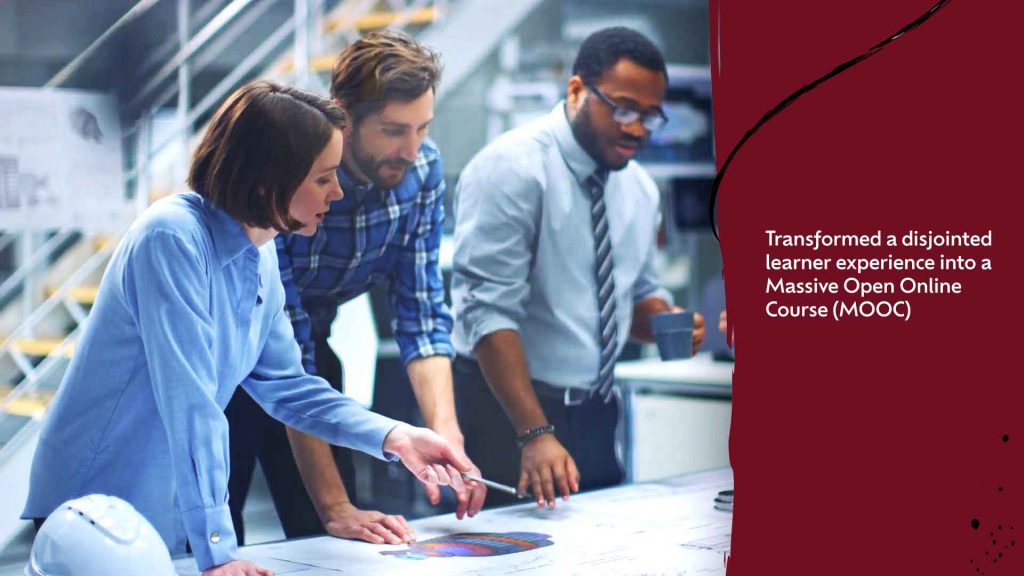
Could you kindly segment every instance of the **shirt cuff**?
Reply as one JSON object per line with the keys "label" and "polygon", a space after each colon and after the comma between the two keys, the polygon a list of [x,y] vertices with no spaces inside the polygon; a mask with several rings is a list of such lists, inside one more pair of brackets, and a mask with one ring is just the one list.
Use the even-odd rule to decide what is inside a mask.
{"label": "shirt cuff", "polygon": [[441,341],[423,341],[419,338],[408,336],[400,336],[396,335],[396,343],[398,344],[403,364],[407,365],[413,360],[435,356],[446,356],[453,360],[455,356],[455,351],[445,333],[445,340]]}
{"label": "shirt cuff", "polygon": [[661,299],[671,306],[674,305],[674,300],[670,292],[663,288],[659,287],[655,287],[655,288],[642,293],[640,292],[634,294],[633,300],[634,304],[638,303],[643,300],[653,297],[656,297]]}
{"label": "shirt cuff", "polygon": [[183,512],[184,521],[191,549],[199,570],[202,571],[237,559],[237,541],[230,512],[229,505],[225,504],[206,508],[198,508]]}
{"label": "shirt cuff", "polygon": [[518,323],[510,318],[497,314],[489,314],[476,321],[467,321],[468,329],[466,332],[469,336],[470,348],[475,349],[480,340],[490,334],[500,330],[512,330],[518,332],[519,328]]}
{"label": "shirt cuff", "polygon": [[384,441],[391,431],[401,423],[395,420],[394,425],[386,428],[386,431],[379,444],[380,448],[380,455],[372,454],[377,457],[388,462],[400,461],[400,458],[397,454],[385,452],[383,446]]}

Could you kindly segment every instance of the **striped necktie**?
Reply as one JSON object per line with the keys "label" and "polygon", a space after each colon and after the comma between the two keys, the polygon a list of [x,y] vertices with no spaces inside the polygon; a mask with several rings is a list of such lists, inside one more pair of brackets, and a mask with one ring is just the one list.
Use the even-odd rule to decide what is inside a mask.
{"label": "striped necktie", "polygon": [[609,173],[605,170],[599,169],[587,178],[585,184],[592,201],[592,222],[594,234],[595,258],[595,272],[599,318],[599,326],[600,362],[598,376],[591,388],[591,396],[598,395],[607,403],[612,396],[613,372],[616,356],[618,329],[616,317],[615,289],[613,274],[613,261],[604,193],[604,186]]}

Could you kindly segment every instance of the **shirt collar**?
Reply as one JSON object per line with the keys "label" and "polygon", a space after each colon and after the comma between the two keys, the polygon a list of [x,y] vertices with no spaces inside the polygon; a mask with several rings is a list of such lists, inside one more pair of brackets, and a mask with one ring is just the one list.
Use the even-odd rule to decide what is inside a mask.
{"label": "shirt collar", "polygon": [[342,164],[337,171],[339,182],[346,196],[352,195],[353,200],[359,203],[375,188],[372,182],[362,183],[349,173]]}
{"label": "shirt collar", "polygon": [[214,204],[208,199],[193,192],[189,192],[187,198],[190,202],[197,203],[206,214],[220,266],[225,266],[248,249],[255,247],[240,223]]}
{"label": "shirt collar", "polygon": [[583,183],[598,167],[596,162],[580,145],[572,131],[565,110],[565,101],[563,100],[555,106],[550,115],[554,127],[553,132],[561,154],[570,170],[579,182]]}

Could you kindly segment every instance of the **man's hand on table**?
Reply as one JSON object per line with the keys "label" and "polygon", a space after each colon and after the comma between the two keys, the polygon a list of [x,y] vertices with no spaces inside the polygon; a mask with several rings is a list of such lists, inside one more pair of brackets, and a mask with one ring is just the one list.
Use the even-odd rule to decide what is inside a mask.
{"label": "man's hand on table", "polygon": [[542,434],[526,444],[522,450],[518,492],[525,493],[529,488],[539,508],[546,504],[550,508],[555,508],[556,489],[564,500],[569,500],[570,492],[578,492],[580,475],[572,457],[558,441],[553,434]]}
{"label": "man's hand on table", "polygon": [[328,513],[328,519],[324,525],[329,535],[340,538],[357,539],[376,544],[391,544],[395,545],[415,541],[415,532],[401,515],[388,515],[378,511],[362,510],[347,502],[341,502],[331,507]]}

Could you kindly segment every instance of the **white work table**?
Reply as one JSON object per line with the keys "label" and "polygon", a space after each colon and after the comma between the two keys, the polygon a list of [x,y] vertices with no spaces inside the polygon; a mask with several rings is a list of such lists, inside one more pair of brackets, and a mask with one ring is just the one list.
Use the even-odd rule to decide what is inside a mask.
{"label": "white work table", "polygon": [[[327,537],[306,538],[241,548],[240,556],[272,570],[278,575],[323,576],[339,574],[438,575],[556,574],[561,575],[694,573],[724,576],[731,539],[732,514],[714,509],[714,499],[719,491],[733,488],[732,473],[728,468],[655,482],[632,484],[573,496],[568,503],[560,501],[554,510],[539,509],[532,503],[481,512],[476,518],[457,521],[453,513],[412,521],[421,549],[414,557],[381,554],[410,550],[409,546],[376,545]],[[431,547],[429,540],[461,533],[490,533],[506,540],[520,538],[533,544],[515,553],[476,557],[462,555],[472,547]],[[198,573],[191,557],[175,560],[178,576],[193,576]],[[423,554],[424,550],[436,552],[443,550],[454,555],[439,557]]]}

